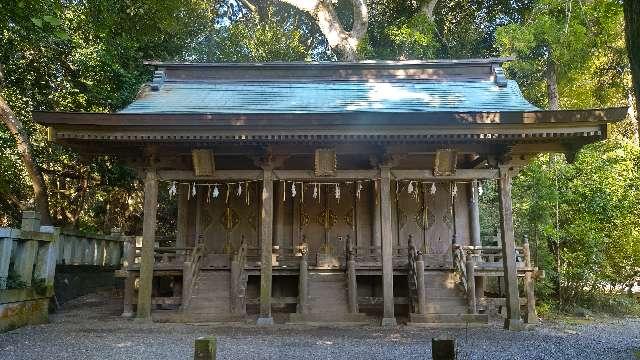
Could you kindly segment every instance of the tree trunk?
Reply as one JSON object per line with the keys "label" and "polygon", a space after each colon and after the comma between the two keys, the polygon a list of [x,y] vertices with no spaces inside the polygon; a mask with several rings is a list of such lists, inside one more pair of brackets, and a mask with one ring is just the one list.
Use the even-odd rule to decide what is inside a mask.
{"label": "tree trunk", "polygon": [[340,21],[331,0],[280,0],[312,15],[316,20],[320,29],[327,40],[330,47],[333,49],[340,60],[351,62],[357,60],[357,48],[359,43],[366,34],[368,23],[368,14],[365,0],[350,0],[353,6],[353,25],[351,31],[346,31]]}
{"label": "tree trunk", "polygon": [[35,162],[28,136],[20,120],[15,115],[2,96],[0,94],[0,117],[2,121],[16,140],[18,150],[31,182],[34,192],[35,210],[41,215],[41,225],[51,225],[51,220],[49,210],[49,204],[46,185],[41,171]]}
{"label": "tree trunk", "polygon": [[625,29],[627,50],[631,69],[633,90],[635,99],[635,109],[636,123],[639,133],[640,131],[640,1],[636,0],[624,0],[623,4],[625,23]]}
{"label": "tree trunk", "polygon": [[545,72],[545,78],[547,87],[548,101],[548,106],[549,110],[559,110],[559,98],[557,81],[556,74],[556,66],[552,59],[548,59],[547,62]]}

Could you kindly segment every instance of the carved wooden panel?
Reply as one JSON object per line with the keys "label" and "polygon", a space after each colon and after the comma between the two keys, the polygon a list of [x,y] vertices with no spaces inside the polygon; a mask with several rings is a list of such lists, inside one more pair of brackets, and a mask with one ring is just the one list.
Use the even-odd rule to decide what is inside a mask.
{"label": "carved wooden panel", "polygon": [[424,258],[426,266],[438,268],[443,267],[447,268],[452,266],[452,246],[453,228],[454,224],[452,210],[452,201],[450,189],[450,182],[444,183],[436,183],[436,191],[433,195],[429,190],[426,197],[426,204],[429,211],[429,223],[425,231],[425,245]]}
{"label": "carved wooden panel", "polygon": [[196,176],[212,176],[215,170],[215,166],[214,155],[212,151],[207,149],[192,149],[192,155],[193,169]]}
{"label": "carved wooden panel", "polygon": [[336,153],[334,149],[317,149],[315,152],[315,167],[314,171],[316,176],[334,176],[336,172],[337,168],[337,162]]}

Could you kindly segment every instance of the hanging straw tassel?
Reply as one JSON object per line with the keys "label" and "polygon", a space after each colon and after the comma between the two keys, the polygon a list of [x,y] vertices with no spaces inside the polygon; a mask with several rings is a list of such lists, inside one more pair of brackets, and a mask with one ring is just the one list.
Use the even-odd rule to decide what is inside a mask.
{"label": "hanging straw tassel", "polygon": [[170,199],[174,196],[176,195],[177,191],[176,186],[176,182],[174,181],[172,181],[169,190],[169,195]]}

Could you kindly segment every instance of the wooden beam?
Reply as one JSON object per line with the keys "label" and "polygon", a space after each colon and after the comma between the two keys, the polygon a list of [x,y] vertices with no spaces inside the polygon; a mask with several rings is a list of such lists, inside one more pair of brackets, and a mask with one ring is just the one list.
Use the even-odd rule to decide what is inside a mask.
{"label": "wooden beam", "polygon": [[423,180],[440,181],[463,180],[486,179],[498,179],[498,169],[458,169],[454,175],[448,176],[434,176],[432,170],[392,170],[391,173],[396,180]]}
{"label": "wooden beam", "polygon": [[194,172],[190,170],[158,170],[158,179],[166,181],[169,180],[202,181],[215,181],[238,180],[259,180],[262,178],[263,170],[217,170],[213,176],[196,176]]}
{"label": "wooden beam", "polygon": [[511,195],[512,169],[507,166],[500,166],[499,171],[500,176],[498,186],[499,194],[500,216],[500,220],[502,243],[502,257],[503,263],[507,310],[507,317],[505,320],[505,329],[518,331],[523,329],[523,323],[520,314],[519,298],[517,274],[516,261],[516,257]]}
{"label": "wooden beam", "polygon": [[378,171],[376,170],[340,170],[336,172],[336,176],[316,176],[312,170],[274,170],[274,175],[277,180],[308,180],[321,182],[327,180],[327,181],[336,180],[348,180],[369,179],[373,179],[377,177]]}
{"label": "wooden beam", "polygon": [[158,199],[158,182],[156,169],[147,169],[144,184],[144,207],[143,230],[142,257],[140,265],[140,278],[138,296],[137,317],[143,319],[151,320],[152,290],[154,259],[154,249],[156,226],[156,222]]}

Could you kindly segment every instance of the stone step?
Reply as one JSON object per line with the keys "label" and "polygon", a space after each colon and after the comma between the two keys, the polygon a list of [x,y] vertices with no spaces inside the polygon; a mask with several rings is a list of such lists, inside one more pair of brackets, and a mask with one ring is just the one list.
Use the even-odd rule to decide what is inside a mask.
{"label": "stone step", "polygon": [[482,324],[488,324],[489,319],[487,314],[462,314],[450,313],[428,314],[416,314],[412,313],[409,317],[410,323],[422,323],[445,324],[465,324],[469,323]]}

